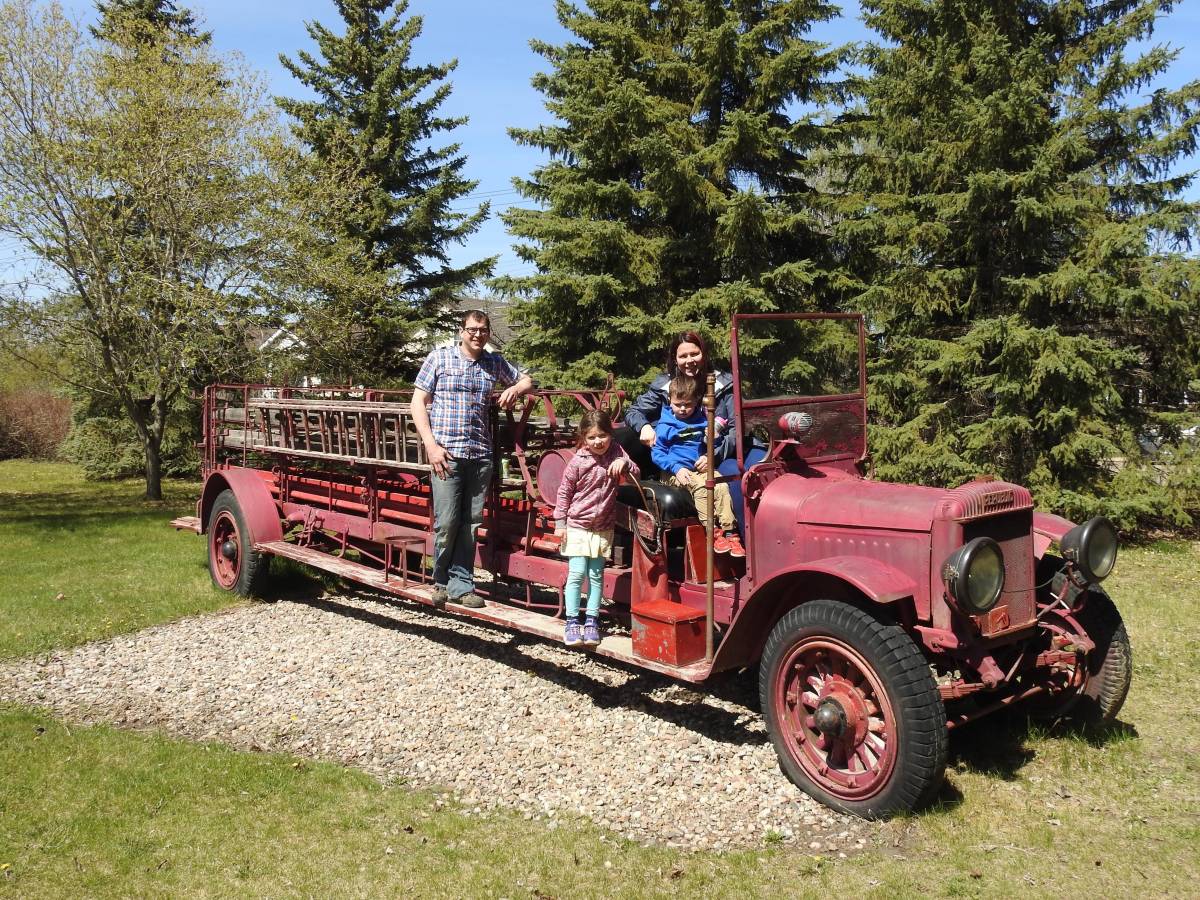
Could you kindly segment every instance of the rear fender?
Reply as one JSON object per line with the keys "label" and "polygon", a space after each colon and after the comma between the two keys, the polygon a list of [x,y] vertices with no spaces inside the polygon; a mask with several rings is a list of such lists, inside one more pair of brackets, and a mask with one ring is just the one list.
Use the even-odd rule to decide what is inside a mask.
{"label": "rear fender", "polygon": [[280,513],[276,502],[264,480],[255,470],[234,467],[212,472],[205,483],[199,506],[202,533],[207,531],[208,522],[213,504],[222,491],[229,489],[233,491],[242,512],[251,542],[256,543],[281,540],[283,534]]}
{"label": "rear fender", "polygon": [[757,661],[775,623],[791,609],[808,600],[822,598],[839,600],[859,604],[891,607],[891,618],[902,618],[904,614],[893,608],[913,601],[918,586],[907,575],[884,563],[860,557],[840,556],[803,563],[779,573],[757,589],[732,622],[715,655],[713,672],[747,666]]}

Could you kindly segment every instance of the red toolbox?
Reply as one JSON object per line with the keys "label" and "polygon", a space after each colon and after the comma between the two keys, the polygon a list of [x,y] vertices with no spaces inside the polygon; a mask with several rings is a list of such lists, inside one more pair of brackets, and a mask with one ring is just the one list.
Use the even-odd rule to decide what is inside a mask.
{"label": "red toolbox", "polygon": [[705,656],[705,612],[668,600],[659,600],[631,606],[632,641],[634,654],[646,659],[677,666],[689,665]]}

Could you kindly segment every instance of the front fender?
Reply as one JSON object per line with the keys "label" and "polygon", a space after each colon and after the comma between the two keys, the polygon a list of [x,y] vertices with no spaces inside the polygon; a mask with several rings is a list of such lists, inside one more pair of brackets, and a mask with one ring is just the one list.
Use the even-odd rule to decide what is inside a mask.
{"label": "front fender", "polygon": [[850,584],[869,599],[882,603],[893,603],[903,598],[915,596],[917,585],[910,577],[893,567],[877,560],[854,556],[835,556],[802,564],[779,573],[776,577],[787,577],[790,573],[812,572],[830,575]]}
{"label": "front fender", "polygon": [[281,540],[283,535],[280,513],[275,500],[261,474],[256,470],[233,467],[212,472],[205,483],[199,506],[202,533],[206,532],[212,505],[222,491],[229,489],[233,491],[241,510],[252,543],[257,543]]}
{"label": "front fender", "polygon": [[1046,551],[1052,543],[1059,541],[1069,531],[1077,524],[1056,514],[1034,511],[1033,519],[1034,557],[1039,560],[1043,557]]}
{"label": "front fender", "polygon": [[772,628],[786,612],[806,601],[823,597],[833,599],[865,598],[870,602],[888,605],[916,596],[917,584],[900,570],[879,561],[855,556],[834,556],[799,564],[777,573],[755,591],[733,620],[714,657],[713,672],[746,666],[757,660]]}

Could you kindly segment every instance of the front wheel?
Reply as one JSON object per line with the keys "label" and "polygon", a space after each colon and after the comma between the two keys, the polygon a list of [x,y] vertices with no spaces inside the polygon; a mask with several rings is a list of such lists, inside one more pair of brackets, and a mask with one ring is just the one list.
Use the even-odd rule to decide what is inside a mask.
{"label": "front wheel", "polygon": [[260,593],[265,581],[269,560],[266,554],[253,550],[253,542],[240,505],[233,491],[227,488],[218,495],[211,509],[207,528],[209,568],[212,581],[218,588],[243,596],[249,596]]}
{"label": "front wheel", "polygon": [[1132,677],[1132,648],[1120,612],[1107,594],[1098,588],[1091,588],[1082,611],[1069,615],[1054,611],[1042,619],[1042,626],[1051,641],[1069,642],[1068,635],[1080,630],[1095,646],[1090,652],[1077,651],[1075,662],[1059,669],[1048,685],[1050,693],[1029,703],[1029,714],[1036,718],[1065,718],[1087,726],[1109,723],[1117,716],[1128,694]]}
{"label": "front wheel", "polygon": [[928,799],[942,784],[947,750],[946,712],[929,666],[910,637],[898,626],[884,623],[846,603],[821,598],[792,609],[779,621],[768,639],[760,667],[760,698],[768,728],[784,773],[803,790],[832,809],[867,818],[878,818],[913,809]]}

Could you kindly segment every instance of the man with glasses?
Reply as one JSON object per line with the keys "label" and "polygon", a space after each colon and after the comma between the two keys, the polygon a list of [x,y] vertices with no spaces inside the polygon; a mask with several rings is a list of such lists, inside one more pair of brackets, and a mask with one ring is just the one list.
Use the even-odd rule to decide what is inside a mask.
{"label": "man with glasses", "polygon": [[435,349],[426,358],[416,378],[411,413],[433,473],[431,480],[435,542],[433,602],[440,609],[448,601],[472,608],[484,607],[484,602],[474,591],[475,533],[482,521],[482,509],[492,474],[492,441],[488,404],[497,383],[505,387],[497,403],[506,410],[533,387],[531,377],[521,373],[501,355],[485,350],[491,331],[490,318],[484,311],[468,310],[463,317],[459,343]]}

